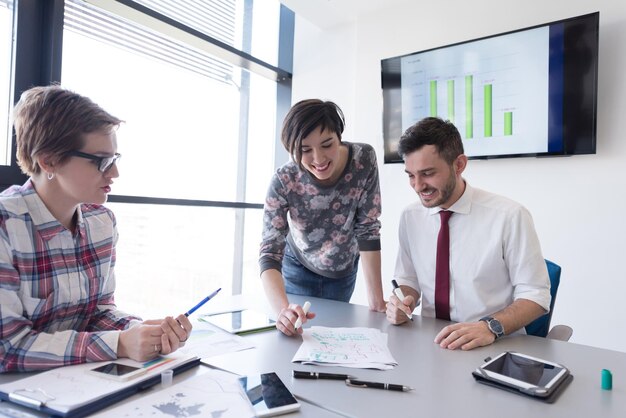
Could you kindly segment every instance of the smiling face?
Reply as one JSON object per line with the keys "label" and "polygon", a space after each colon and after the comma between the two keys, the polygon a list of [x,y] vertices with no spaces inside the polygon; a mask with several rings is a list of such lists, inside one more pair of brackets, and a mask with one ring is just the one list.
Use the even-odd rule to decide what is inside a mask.
{"label": "smiling face", "polygon": [[[70,205],[77,205],[83,203],[90,203],[103,204],[111,190],[112,180],[120,175],[116,163],[107,172],[100,172],[96,161],[76,156],[72,156],[64,163],[54,169],[55,179],[58,185],[57,194],[58,198],[63,200]],[[117,151],[117,141],[115,131],[97,131],[84,135],[84,146],[77,151],[104,157],[113,156]]]}
{"label": "smiling face", "polygon": [[424,206],[428,208],[439,207],[447,209],[459,199],[464,191],[465,185],[461,175],[467,165],[467,157],[463,154],[458,156],[450,166],[444,159],[440,157],[434,145],[426,145],[404,156],[405,171],[408,175],[411,187],[415,190]]}
{"label": "smiling face", "polygon": [[319,126],[302,140],[301,148],[302,152],[301,165],[315,177],[323,183],[333,183],[339,178],[345,167],[347,160],[347,148],[342,146],[339,138],[336,133],[323,130]]}

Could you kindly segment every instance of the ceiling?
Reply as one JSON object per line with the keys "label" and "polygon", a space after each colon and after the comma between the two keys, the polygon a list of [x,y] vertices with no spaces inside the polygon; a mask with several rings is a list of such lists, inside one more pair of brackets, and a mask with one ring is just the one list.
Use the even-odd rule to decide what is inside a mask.
{"label": "ceiling", "polygon": [[281,0],[279,1],[293,11],[297,15],[304,18],[317,26],[321,28],[328,28],[343,23],[356,21],[358,17],[372,14],[382,9],[387,9],[412,0]]}

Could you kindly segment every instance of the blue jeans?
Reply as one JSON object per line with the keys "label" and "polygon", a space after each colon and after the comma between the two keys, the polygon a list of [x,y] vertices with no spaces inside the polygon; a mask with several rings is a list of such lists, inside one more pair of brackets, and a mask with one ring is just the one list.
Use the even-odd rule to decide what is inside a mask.
{"label": "blue jeans", "polygon": [[351,273],[344,277],[335,279],[326,277],[313,272],[301,264],[290,249],[288,243],[285,248],[285,252],[282,265],[282,273],[285,285],[286,293],[290,294],[310,296],[346,302],[349,302],[354,290],[358,268],[358,263],[359,257],[355,260],[354,267]]}

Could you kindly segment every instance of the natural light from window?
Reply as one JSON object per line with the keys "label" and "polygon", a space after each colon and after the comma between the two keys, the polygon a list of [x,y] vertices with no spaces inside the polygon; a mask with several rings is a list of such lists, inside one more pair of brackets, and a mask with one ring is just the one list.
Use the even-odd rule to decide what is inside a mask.
{"label": "natural light from window", "polygon": [[[118,150],[123,156],[119,165],[120,176],[112,187],[115,195],[236,202],[237,179],[241,172],[238,166],[242,70],[225,63],[217,64],[217,75],[208,76],[197,71],[141,53],[123,45],[118,34],[107,33],[108,41],[68,28],[68,10],[66,2],[66,27],[63,40],[63,86],[89,97],[109,112],[125,121],[118,131]],[[190,304],[219,287],[231,293],[234,262],[242,263],[245,291],[258,292],[261,288],[257,265],[262,213],[260,209],[245,209],[243,260],[234,260],[235,214],[243,209],[121,203],[109,203],[117,218],[120,237],[117,247],[116,279],[117,283],[116,303],[124,310],[137,313],[145,318],[176,314],[188,308]],[[272,174],[275,136],[276,83],[251,73],[245,199],[246,203],[262,203],[267,185]],[[279,2],[263,0],[254,9],[254,19],[265,24],[253,27],[253,41],[277,55]],[[235,2],[235,44],[241,40],[242,2]]]}
{"label": "natural light from window", "polygon": [[8,6],[13,2],[0,1],[0,96],[2,99],[0,101],[0,165],[10,165],[11,147],[11,132],[9,120],[9,110],[11,107],[11,78],[12,60],[11,58],[13,9]]}

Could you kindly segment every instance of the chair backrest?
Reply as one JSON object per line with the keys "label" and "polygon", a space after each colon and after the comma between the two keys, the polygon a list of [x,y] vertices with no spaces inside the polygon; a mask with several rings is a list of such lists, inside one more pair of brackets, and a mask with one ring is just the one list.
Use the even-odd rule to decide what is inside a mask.
{"label": "chair backrest", "polygon": [[547,267],[551,285],[550,294],[551,294],[550,311],[546,314],[538,318],[526,326],[525,329],[527,334],[542,337],[546,337],[549,331],[551,319],[553,311],[558,288],[560,282],[561,270],[560,266],[548,260],[545,260]]}

